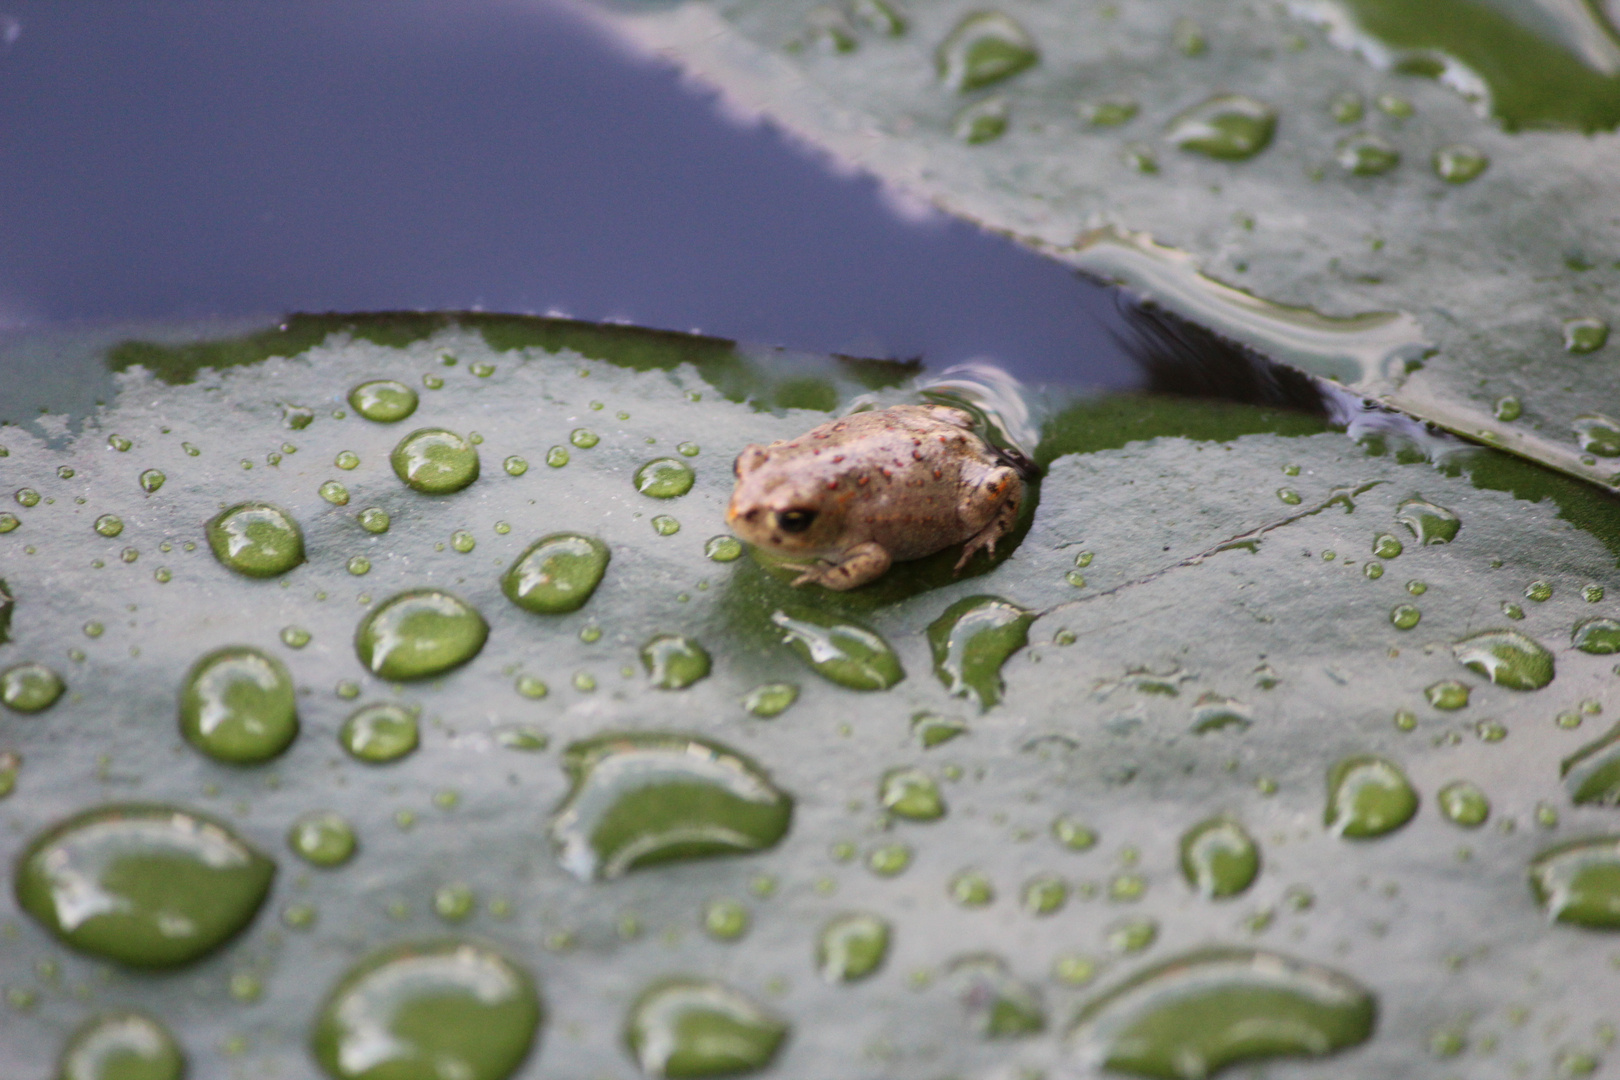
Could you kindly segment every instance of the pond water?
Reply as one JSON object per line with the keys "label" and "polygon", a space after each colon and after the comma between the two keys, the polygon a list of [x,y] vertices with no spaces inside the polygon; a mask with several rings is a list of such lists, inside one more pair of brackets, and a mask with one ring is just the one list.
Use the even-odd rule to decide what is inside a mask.
{"label": "pond water", "polygon": [[814,351],[922,358],[935,369],[977,358],[996,362],[1025,381],[1116,388],[1138,383],[1137,369],[1111,335],[1122,326],[1112,294],[996,235],[895,200],[868,177],[842,175],[771,127],[728,118],[712,93],[686,84],[672,67],[629,55],[564,6],[547,2],[211,4],[190,0],[87,6],[13,0],[0,9],[0,100],[7,102],[0,172],[0,368],[10,384],[0,421],[18,422],[43,410],[79,415],[112,392],[97,349],[141,326],[205,319],[236,330],[288,311],[475,308],[615,319]]}

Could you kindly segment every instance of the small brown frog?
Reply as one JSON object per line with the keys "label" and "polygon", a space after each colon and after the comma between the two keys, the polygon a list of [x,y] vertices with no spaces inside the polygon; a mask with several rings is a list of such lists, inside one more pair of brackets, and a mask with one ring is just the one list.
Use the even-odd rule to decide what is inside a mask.
{"label": "small brown frog", "polygon": [[842,592],[880,577],[896,561],[918,559],[958,543],[964,544],[957,571],[982,547],[993,555],[996,542],[1013,528],[1024,493],[1023,476],[971,429],[972,418],[965,410],[939,405],[902,405],[836,419],[791,440],[746,447],[735,461],[736,484],[726,516],[731,527],[743,540],[774,553],[805,560],[787,565],[802,572],[793,585],[816,583]]}

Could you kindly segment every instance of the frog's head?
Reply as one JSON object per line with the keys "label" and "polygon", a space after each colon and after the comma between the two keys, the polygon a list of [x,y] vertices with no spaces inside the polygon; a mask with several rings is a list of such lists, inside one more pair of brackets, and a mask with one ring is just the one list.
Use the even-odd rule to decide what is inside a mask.
{"label": "frog's head", "polygon": [[737,481],[727,512],[727,523],[738,537],[751,544],[785,556],[810,557],[843,549],[844,500],[813,469],[807,473],[795,467],[796,461],[774,462],[768,448],[755,444],[747,446],[736,460],[734,471]]}

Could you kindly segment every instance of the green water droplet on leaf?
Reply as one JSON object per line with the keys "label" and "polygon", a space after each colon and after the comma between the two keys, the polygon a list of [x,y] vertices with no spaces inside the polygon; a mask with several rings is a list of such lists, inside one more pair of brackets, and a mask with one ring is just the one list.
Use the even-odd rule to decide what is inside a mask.
{"label": "green water droplet on leaf", "polygon": [[912,859],[911,849],[901,842],[881,845],[870,852],[867,859],[867,866],[874,873],[882,877],[892,877],[901,873],[909,867]]}
{"label": "green water droplet on leaf", "polygon": [[1473,670],[1488,677],[1493,683],[1516,690],[1537,690],[1549,684],[1556,674],[1553,655],[1532,638],[1515,630],[1491,630],[1472,635],[1454,644],[1453,651],[1458,661]]}
{"label": "green water droplet on leaf", "polygon": [[1027,644],[1029,627],[1037,615],[996,596],[972,596],[955,602],[929,626],[927,632],[933,654],[935,672],[950,694],[971,699],[987,710],[999,701],[1004,691],[1001,669],[1008,658]]}
{"label": "green water droplet on leaf", "polygon": [[1593,837],[1554,847],[1539,854],[1530,865],[1530,883],[1536,897],[1554,921],[1591,929],[1620,930],[1620,837]]}
{"label": "green water droplet on leaf", "polygon": [[1146,1077],[1205,1078],[1230,1065],[1276,1057],[1322,1057],[1365,1041],[1372,1035],[1378,1006],[1372,994],[1342,973],[1269,951],[1221,948],[1184,954],[1141,972],[1086,1006],[1077,1017],[1069,1042],[1082,1064]]}
{"label": "green water droplet on leaf", "polygon": [[1587,454],[1607,458],[1620,456],[1620,422],[1602,414],[1578,415],[1572,422],[1572,429],[1579,445]]}
{"label": "green water droplet on leaf", "polygon": [[313,865],[324,868],[336,867],[348,861],[356,851],[357,843],[353,829],[345,819],[333,812],[318,811],[305,814],[296,820],[289,829],[287,840],[290,848],[301,857]]}
{"label": "green water droplet on leaf", "polygon": [[1383,836],[1405,825],[1418,809],[1418,795],[1401,769],[1386,759],[1362,754],[1344,759],[1331,766],[1327,780],[1328,796],[1323,821],[1333,834],[1347,839],[1369,839]]}
{"label": "green water droplet on leaf", "polygon": [[372,421],[382,423],[393,423],[405,419],[415,412],[419,403],[419,397],[416,391],[403,383],[391,380],[377,380],[360,384],[351,389],[348,398],[349,403],[360,416]]}
{"label": "green water droplet on leaf", "polygon": [[569,441],[575,448],[587,449],[595,447],[600,441],[600,436],[588,429],[578,428],[570,432]]}
{"label": "green water droplet on leaf", "polygon": [[710,937],[722,941],[732,941],[740,939],[747,931],[749,924],[749,917],[746,909],[739,902],[732,900],[717,900],[706,905],[703,915],[703,928]]}
{"label": "green water droplet on leaf", "polygon": [[871,629],[824,612],[807,609],[774,611],[770,620],[782,630],[784,643],[816,672],[836,684],[855,690],[885,690],[901,681],[905,675],[897,656],[885,640]]}
{"label": "green water droplet on leaf", "polygon": [[1074,851],[1086,851],[1094,847],[1099,839],[1095,830],[1079,820],[1066,816],[1060,816],[1053,821],[1051,829],[1054,838],[1065,847]]}
{"label": "green water droplet on leaf", "polygon": [[1449,510],[1416,497],[1402,502],[1396,512],[1395,521],[1405,526],[1418,541],[1421,546],[1448,543],[1454,540],[1460,528],[1460,519]]}
{"label": "green water droplet on leaf", "polygon": [[446,494],[461,490],[477,480],[480,470],[479,453],[465,438],[442,428],[423,428],[406,435],[395,448],[389,458],[395,474],[413,490],[431,494]]}
{"label": "green water droplet on leaf", "polygon": [[968,732],[968,724],[960,717],[942,715],[929,712],[921,712],[913,716],[911,723],[912,732],[924,749],[931,749]]}
{"label": "green water droplet on leaf", "polygon": [[679,635],[662,634],[654,637],[643,646],[640,654],[643,666],[654,686],[665,690],[683,689],[708,676],[711,670],[711,659],[706,650],[696,641]]}
{"label": "green water droplet on leaf", "polygon": [[754,716],[762,718],[770,718],[780,715],[797,700],[799,689],[797,685],[789,683],[772,683],[759,686],[750,691],[743,700],[743,707]]}
{"label": "green water droplet on leaf", "polygon": [[351,471],[360,465],[360,458],[354,453],[350,451],[343,451],[338,454],[334,460],[335,467],[347,471]]}
{"label": "green water droplet on leaf", "polygon": [[1370,579],[1375,580],[1381,577],[1384,572],[1383,565],[1376,563],[1370,562],[1365,564],[1363,570],[1364,576]]}
{"label": "green water droplet on leaf", "polygon": [[1183,112],[1171,120],[1166,129],[1166,139],[1179,148],[1223,160],[1242,160],[1252,157],[1268,147],[1275,130],[1277,115],[1272,107],[1252,98],[1236,94],[1214,96]]}
{"label": "green water droplet on leaf", "polygon": [[1585,653],[1596,655],[1609,655],[1620,651],[1620,621],[1601,617],[1582,621],[1576,625],[1572,633],[1571,642],[1574,648]]}
{"label": "green water droplet on leaf", "polygon": [[1380,534],[1375,538],[1372,550],[1373,554],[1382,559],[1392,559],[1399,556],[1403,550],[1403,544],[1398,538],[1390,534]]}
{"label": "green water droplet on leaf", "polygon": [[658,458],[645,463],[636,470],[633,481],[638,492],[648,496],[663,499],[679,497],[689,493],[695,479],[695,473],[686,463],[674,458]]}
{"label": "green water droplet on leaf", "polygon": [[65,688],[63,681],[56,672],[42,664],[35,662],[26,662],[9,667],[0,673],[0,701],[14,711],[30,714],[40,712],[48,708],[59,699]]}
{"label": "green water droplet on leaf", "polygon": [[1298,492],[1292,489],[1286,488],[1279,488],[1276,493],[1279,500],[1289,505],[1297,505],[1303,500]]}
{"label": "green water droplet on leaf", "polygon": [[295,520],[284,510],[268,503],[246,502],[227,508],[209,522],[206,531],[211,550],[221,564],[243,575],[253,577],[271,577],[287,572],[304,561],[304,545],[302,532]]}
{"label": "green water droplet on leaf", "polygon": [[765,850],[785,836],[792,816],[792,799],[773,785],[765,771],[747,757],[712,741],[670,733],[609,734],[568,746],[562,762],[573,786],[554,816],[550,830],[563,866],[581,880],[616,878],[634,868],[667,861]]}
{"label": "green water droplet on leaf", "polygon": [[1444,680],[1430,685],[1424,691],[1426,699],[1433,708],[1444,710],[1456,710],[1466,707],[1469,701],[1471,691],[1469,686],[1456,680]]}
{"label": "green water droplet on leaf", "polygon": [[519,677],[515,684],[515,688],[521,696],[534,700],[546,697],[550,689],[544,681],[531,675],[525,675]]}
{"label": "green water droplet on leaf", "polygon": [[946,814],[945,803],[933,778],[919,768],[896,768],[884,773],[879,785],[879,803],[892,815],[914,821],[934,821]]}
{"label": "green water droplet on leaf", "polygon": [[548,466],[555,468],[560,468],[567,465],[570,460],[570,455],[564,447],[554,446],[548,450],[545,461]]}
{"label": "green water droplet on leaf", "polygon": [[290,625],[283,628],[280,633],[280,639],[287,647],[298,649],[308,644],[312,637],[309,631],[294,625]]}
{"label": "green water droplet on leaf", "polygon": [[1043,874],[1027,880],[1021,889],[1021,907],[1031,915],[1040,916],[1054,914],[1062,909],[1068,900],[1069,888],[1064,879],[1055,875]]}
{"label": "green water droplet on leaf", "polygon": [[1010,120],[1010,105],[1004,97],[995,96],[968,105],[958,112],[951,122],[952,131],[956,138],[970,145],[977,145],[994,141],[1004,135],[1008,128]]}
{"label": "green water droplet on leaf", "polygon": [[315,1020],[310,1044],[317,1062],[333,1080],[504,1080],[518,1070],[532,1047],[543,1015],[539,996],[531,976],[505,956],[485,946],[454,940],[396,945],[375,953],[351,969],[331,991]]}
{"label": "green water droplet on leaf", "polygon": [[670,515],[658,515],[653,518],[651,523],[655,531],[662,536],[672,536],[680,531],[680,522]]}
{"label": "green water droplet on leaf", "polygon": [[115,515],[105,514],[98,517],[94,523],[94,530],[102,536],[110,538],[116,537],[122,533],[124,527],[122,519]]}
{"label": "green water droplet on leaf", "polygon": [[425,678],[453,669],[475,658],[488,638],[488,625],[476,610],[452,594],[429,588],[403,592],[382,602],[360,622],[355,638],[356,653],[364,667],[382,678],[401,681]]}
{"label": "green water droplet on leaf", "polygon": [[1390,622],[1398,630],[1409,630],[1417,626],[1421,618],[1421,613],[1416,606],[1408,604],[1401,604],[1392,609],[1389,616]]}
{"label": "green water droplet on leaf", "polygon": [[232,646],[210,652],[194,663],[180,689],[179,720],[182,735],[198,750],[216,760],[236,764],[256,764],[276,757],[290,745],[300,729],[291,674],[279,660],[247,646]]}
{"label": "green water droplet on leaf", "polygon": [[363,576],[371,570],[371,561],[366,557],[357,555],[352,557],[347,561],[346,566],[348,573],[355,576]]}
{"label": "green water droplet on leaf", "polygon": [[771,1063],[788,1032],[788,1024],[736,990],[715,981],[684,978],[663,980],[647,988],[631,1006],[624,1037],[633,1058],[647,1076],[659,1078],[700,1078],[758,1071]]}
{"label": "green water droplet on leaf", "polygon": [[522,476],[528,471],[528,462],[523,458],[515,454],[504,459],[503,468],[506,473],[514,477]]}
{"label": "green water droplet on leaf", "polygon": [[58,1080],[183,1080],[186,1070],[185,1056],[171,1033],[158,1021],[142,1014],[124,1012],[95,1016],[78,1028],[65,1045],[58,1067]]}
{"label": "green water droplet on leaf", "polygon": [[396,760],[413,752],[419,744],[419,732],[416,717],[407,709],[394,703],[376,703],[360,707],[347,718],[339,733],[339,743],[356,759],[372,763],[383,763]]}
{"label": "green water droplet on leaf", "polygon": [[1260,870],[1260,849],[1240,823],[1230,817],[1215,817],[1195,825],[1182,836],[1180,843],[1180,865],[1184,878],[1202,897],[1215,899],[1237,896],[1253,883]]}
{"label": "green water droplet on leaf", "polygon": [[335,481],[325,481],[318,490],[321,497],[330,504],[340,506],[347,505],[350,497],[347,488]]}
{"label": "green water droplet on leaf", "polygon": [[1442,815],[1451,822],[1465,828],[1476,828],[1483,824],[1490,815],[1490,800],[1479,787],[1471,781],[1460,780],[1448,783],[1439,790],[1437,799]]}
{"label": "green water droplet on leaf", "polygon": [[734,561],[743,554],[743,545],[735,537],[728,535],[718,535],[705,542],[704,555],[712,561],[724,563]]}
{"label": "green water droplet on leaf", "polygon": [[391,519],[387,512],[379,507],[369,507],[360,511],[357,517],[358,522],[365,531],[374,534],[381,534],[387,532],[391,525]]}
{"label": "green water droplet on leaf", "polygon": [[26,487],[17,490],[14,495],[15,500],[21,507],[30,508],[38,505],[41,497],[36,490]]}
{"label": "green water droplet on leaf", "polygon": [[16,530],[21,524],[21,520],[15,514],[8,512],[0,512],[0,534],[8,533]]}
{"label": "green water droplet on leaf", "polygon": [[266,896],[275,871],[275,864],[219,822],[179,808],[140,804],[114,804],[87,811],[58,824],[33,840],[17,862],[14,891],[21,907],[63,943],[88,954],[136,967],[174,967],[197,960],[238,933],[252,920]]}
{"label": "green water droplet on leaf", "polygon": [[1595,318],[1577,318],[1565,322],[1563,326],[1564,347],[1571,353],[1582,354],[1593,352],[1602,347],[1608,341],[1609,327],[1605,321]]}
{"label": "green water droplet on leaf", "polygon": [[951,899],[959,905],[966,908],[978,908],[990,905],[995,900],[995,890],[993,884],[987,876],[978,870],[968,869],[958,873],[947,883],[947,892]]}
{"label": "green water droplet on leaf", "polygon": [[817,938],[815,962],[822,979],[832,983],[857,981],[875,973],[885,961],[891,938],[891,925],[878,915],[864,912],[852,912],[837,916],[824,926]]}
{"label": "green water droplet on leaf", "polygon": [[1504,396],[1496,401],[1494,408],[1494,414],[1497,419],[1506,422],[1511,422],[1518,419],[1522,414],[1522,405],[1518,398],[1511,396]]}
{"label": "green water droplet on leaf", "polygon": [[537,540],[515,561],[502,578],[502,589],[509,600],[528,611],[543,614],[561,614],[577,610],[588,600],[602,579],[611,557],[609,547],[599,539],[572,533],[555,533]]}
{"label": "green water droplet on leaf", "polygon": [[938,48],[935,58],[939,77],[947,87],[960,92],[972,91],[1007,79],[1037,64],[1040,56],[1033,40],[1025,29],[1009,16],[997,11],[987,11],[966,15],[953,29]]}
{"label": "green water droplet on leaf", "polygon": [[1364,132],[1349,136],[1339,141],[1335,148],[1335,159],[1341,168],[1354,175],[1363,176],[1381,175],[1390,171],[1399,164],[1400,154],[1388,141],[1375,134]]}
{"label": "green water droplet on leaf", "polygon": [[947,979],[962,1008],[966,1022],[973,1033],[984,1039],[1022,1038],[1040,1033],[1046,1026],[1046,1012],[1039,990],[1014,977],[1005,960],[992,954],[976,954],[956,959],[948,967]]}
{"label": "green water droplet on leaf", "polygon": [[456,551],[463,554],[471,552],[476,547],[476,540],[471,532],[464,530],[457,530],[451,536],[451,547]]}

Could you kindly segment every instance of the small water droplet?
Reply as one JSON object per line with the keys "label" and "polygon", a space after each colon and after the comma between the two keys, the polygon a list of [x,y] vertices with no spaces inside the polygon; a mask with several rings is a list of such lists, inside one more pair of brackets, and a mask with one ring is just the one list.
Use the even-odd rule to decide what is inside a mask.
{"label": "small water droplet", "polygon": [[893,816],[915,821],[933,821],[945,816],[946,807],[936,782],[923,770],[916,768],[896,768],[884,773],[879,785],[879,803]]}
{"label": "small water droplet", "polygon": [[1470,695],[1470,686],[1455,680],[1445,680],[1435,683],[1424,689],[1425,697],[1433,708],[1445,710],[1456,710],[1467,706]]}
{"label": "small water droplet", "polygon": [[36,490],[24,487],[16,491],[14,495],[15,501],[22,507],[29,508],[37,506],[41,498]]}
{"label": "small water droplet", "polygon": [[903,680],[904,673],[897,656],[885,640],[871,629],[823,612],[805,609],[775,611],[770,619],[783,633],[783,642],[816,672],[834,683],[854,690],[885,690]]}
{"label": "small water droplet", "polygon": [[1417,626],[1421,618],[1421,613],[1416,606],[1409,604],[1401,604],[1394,607],[1391,611],[1389,617],[1391,623],[1397,630],[1409,630]]}
{"label": "small water droplet", "polygon": [[1606,655],[1620,652],[1620,621],[1602,617],[1585,620],[1577,624],[1572,633],[1571,641],[1574,648],[1585,653],[1595,655]]}
{"label": "small water droplet", "polygon": [[1595,413],[1578,416],[1572,421],[1572,429],[1582,450],[1588,454],[1608,458],[1620,456],[1620,422],[1605,415]]}
{"label": "small water droplet", "polygon": [[1372,549],[1373,554],[1382,559],[1392,559],[1400,555],[1403,550],[1403,544],[1398,538],[1387,533],[1377,535],[1374,541]]}
{"label": "small water droplet", "polygon": [[1341,168],[1354,175],[1367,176],[1379,175],[1389,172],[1399,164],[1400,154],[1388,141],[1371,132],[1363,132],[1340,139],[1335,148],[1335,159]]}
{"label": "small water droplet", "polygon": [[1172,32],[1172,42],[1177,51],[1188,57],[1198,57],[1207,51],[1207,40],[1201,27],[1193,20],[1184,16],[1175,21]]}
{"label": "small water droplet", "polygon": [[479,361],[469,364],[469,371],[477,377],[482,378],[487,378],[493,375],[497,369],[495,365],[488,362]]}
{"label": "small water droplet", "polygon": [[1046,1026],[1046,1011],[1038,990],[1014,977],[1006,962],[1000,957],[990,954],[975,954],[952,961],[947,970],[949,985],[960,1003],[970,1030],[981,1038],[994,1039],[1027,1037],[1043,1031]]}
{"label": "small water droplet", "polygon": [[1065,847],[1074,851],[1087,851],[1094,847],[1098,840],[1098,835],[1094,829],[1079,820],[1065,816],[1060,816],[1053,821],[1051,829],[1054,838]]}
{"label": "small water droplet", "polygon": [[1380,563],[1369,562],[1364,565],[1363,570],[1364,576],[1370,579],[1375,580],[1381,577],[1384,572],[1384,568]]}
{"label": "small water droplet", "polygon": [[304,561],[304,546],[301,528],[285,510],[267,503],[248,502],[238,504],[223,511],[210,521],[206,531],[211,550],[221,564],[243,575],[254,577],[269,577],[285,573]]}
{"label": "small water droplet", "polygon": [[675,458],[658,458],[644,463],[634,474],[633,482],[640,493],[652,497],[663,499],[679,497],[689,492],[695,480],[695,474],[690,466]]}
{"label": "small water droplet", "polygon": [[832,983],[857,981],[873,974],[881,967],[889,948],[891,937],[891,925],[878,915],[862,912],[852,912],[837,916],[825,925],[818,936],[815,962],[822,979]]}
{"label": "small water droplet", "polygon": [[479,455],[473,445],[459,435],[441,428],[423,428],[406,435],[391,453],[390,461],[396,475],[413,490],[431,494],[447,494],[461,490],[477,480],[480,470]]}
{"label": "small water droplet", "polygon": [[1490,803],[1484,792],[1472,781],[1461,780],[1448,783],[1438,791],[1438,802],[1441,812],[1446,819],[1464,828],[1476,828],[1484,824],[1490,814]]}
{"label": "small water droplet", "polygon": [[868,869],[882,877],[894,877],[905,871],[911,865],[912,853],[910,847],[902,843],[891,843],[878,846],[871,851],[867,858]]}
{"label": "small water droplet", "polygon": [[681,523],[675,518],[668,515],[658,515],[653,518],[651,523],[655,531],[662,536],[670,536],[679,532]]}
{"label": "small water droplet", "polygon": [[15,530],[21,526],[21,520],[15,514],[8,512],[0,512],[0,534],[8,533]]}
{"label": "small water droplet", "polygon": [[289,830],[287,839],[290,849],[313,865],[324,868],[336,867],[348,861],[356,851],[357,843],[353,829],[345,819],[333,812],[319,811],[306,814],[296,819]]}
{"label": "small water droplet", "polygon": [[718,941],[734,941],[740,939],[747,931],[750,921],[748,913],[741,903],[727,899],[713,901],[706,905],[703,914],[703,927],[708,936]]}
{"label": "small water droplet", "polygon": [[1501,742],[1507,737],[1508,729],[1499,721],[1492,719],[1484,719],[1476,722],[1475,729],[1476,735],[1483,741],[1489,743]]}
{"label": "small water droplet", "polygon": [[488,634],[488,625],[476,610],[451,594],[430,588],[403,592],[384,601],[364,617],[357,630],[355,640],[357,656],[366,668],[382,678],[398,681],[426,678],[447,671],[470,661],[482,649]]}
{"label": "small water droplet", "polygon": [[643,666],[653,686],[668,690],[683,689],[708,676],[711,670],[711,659],[706,650],[696,641],[679,635],[661,634],[650,639],[643,647],[640,654]]}
{"label": "small water droplet", "polygon": [[756,1071],[771,1063],[790,1028],[787,1023],[738,991],[716,981],[685,978],[658,981],[642,993],[632,1005],[626,1027],[626,1039],[633,1057],[644,1073],[654,1078],[698,1078]]}
{"label": "small water droplet", "polygon": [[[528,462],[520,456],[513,455],[504,459],[503,468],[506,473],[514,477],[522,476],[528,471]],[[566,451],[562,452],[566,460]]]}
{"label": "small water droplet", "polygon": [[451,882],[440,886],[434,893],[433,906],[435,913],[445,921],[455,923],[460,922],[471,916],[476,904],[476,897],[471,887],[463,882]]}
{"label": "small water droplet", "polygon": [[[1464,145],[1455,144],[1442,147],[1435,151],[1432,161],[1435,174],[1447,183],[1462,184],[1474,180],[1484,172],[1490,163],[1489,157],[1477,149]],[[1498,419],[1511,420],[1517,417],[1517,412],[1511,417],[1503,417],[1498,414]]]}
{"label": "small water droplet", "polygon": [[62,678],[51,669],[37,662],[25,662],[9,667],[0,673],[0,700],[9,708],[20,713],[31,714],[44,711],[59,699],[65,688]]}
{"label": "small water droplet", "polygon": [[1323,820],[1333,834],[1347,839],[1369,839],[1382,836],[1405,825],[1417,811],[1418,795],[1400,768],[1386,759],[1368,755],[1348,757],[1336,763],[1328,773],[1328,797]]}
{"label": "small water droplet", "polygon": [[1159,171],[1158,157],[1151,147],[1142,143],[1126,143],[1121,149],[1119,154],[1121,163],[1134,172],[1144,175],[1156,175]]}
{"label": "small water droplet", "polygon": [[1276,493],[1279,500],[1289,505],[1298,505],[1302,500],[1298,492],[1292,489],[1286,488],[1279,488]]}
{"label": "small water droplet", "polygon": [[1534,690],[1542,688],[1552,681],[1555,675],[1554,659],[1551,653],[1533,639],[1517,631],[1504,629],[1487,631],[1469,636],[1454,644],[1453,651],[1458,661],[1499,685],[1518,690]]}
{"label": "small water droplet", "polygon": [[1398,711],[1394,714],[1393,723],[1396,728],[1404,732],[1409,732],[1416,729],[1417,723],[1416,714],[1409,710],[1403,709]]}
{"label": "small water droplet", "polygon": [[360,708],[349,716],[340,730],[338,738],[341,745],[356,759],[375,764],[395,761],[413,752],[419,744],[418,720],[410,710],[393,703],[374,703]]}
{"label": "small water droplet", "polygon": [[529,611],[541,614],[561,614],[577,610],[586,603],[601,581],[611,557],[610,549],[600,539],[573,533],[557,533],[540,538],[515,561],[502,578],[502,590],[511,602]]}
{"label": "small water droplet", "polygon": [[459,553],[468,553],[475,549],[476,540],[472,533],[466,530],[458,530],[452,534],[450,543],[452,548]]}
{"label": "small water droplet", "polygon": [[1518,620],[1522,620],[1525,616],[1523,608],[1518,604],[1514,602],[1509,601],[1502,603],[1501,610],[1504,616],[1511,619]]}
{"label": "small water droplet", "polygon": [[590,429],[578,428],[571,431],[569,438],[570,443],[577,448],[586,449],[595,447],[600,442],[600,437]]}
{"label": "small water droplet", "polygon": [[570,460],[569,452],[564,447],[554,446],[548,450],[545,461],[548,466],[555,468],[560,468],[567,465]]}
{"label": "small water droplet", "polygon": [[762,718],[772,718],[781,714],[796,701],[799,693],[798,685],[789,683],[772,683],[759,686],[750,691],[743,700],[743,707],[754,716]]}
{"label": "small water droplet", "polygon": [[1602,347],[1608,341],[1609,327],[1605,321],[1597,318],[1578,318],[1566,321],[1563,326],[1564,347],[1571,353],[1580,354],[1591,353]]}
{"label": "small water droplet", "polygon": [[1180,846],[1180,863],[1183,877],[1205,899],[1227,898],[1240,894],[1252,884],[1260,870],[1260,850],[1250,834],[1234,819],[1222,816],[1209,819],[1194,826],[1182,835]]}
{"label": "small water droplet", "polygon": [[936,51],[936,65],[939,77],[946,86],[959,92],[976,90],[1007,79],[1038,63],[1040,57],[1033,40],[1022,26],[1010,17],[997,11],[971,13],[959,21]]}
{"label": "small water droplet", "polygon": [[1329,113],[1333,120],[1341,124],[1359,123],[1364,117],[1364,102],[1360,95],[1350,92],[1343,92],[1334,96],[1329,103]]}
{"label": "small water droplet", "polygon": [[957,113],[951,122],[952,132],[956,138],[970,145],[978,145],[994,141],[1004,135],[1010,124],[1010,105],[1004,97],[998,95],[969,104]]}
{"label": "small water droplet", "polygon": [[93,524],[96,532],[104,537],[111,538],[119,536],[123,530],[123,521],[117,515],[105,514],[98,517]]}
{"label": "small water droplet", "polygon": [[442,377],[430,373],[422,375],[422,381],[423,385],[426,389],[435,390],[441,389],[444,385],[444,381]]}
{"label": "small water droplet", "polygon": [[1054,914],[1063,908],[1068,900],[1069,888],[1064,879],[1055,875],[1043,874],[1027,880],[1021,889],[1021,904],[1024,910],[1032,915],[1039,916]]}
{"label": "small water droplet", "polygon": [[542,699],[548,695],[549,687],[543,680],[531,675],[523,675],[516,680],[515,689],[519,695],[532,700]]}
{"label": "small water droplet", "polygon": [[1272,107],[1252,98],[1241,95],[1216,95],[1185,111],[1170,121],[1166,129],[1166,139],[1179,148],[1223,160],[1244,160],[1257,154],[1268,146],[1275,130],[1277,115]]}
{"label": "small water droplet", "polygon": [[960,717],[943,715],[930,712],[920,712],[913,716],[911,722],[912,732],[924,749],[930,749],[943,744],[968,732],[968,724]]}
{"label": "small water droplet", "polygon": [[189,456],[198,457],[201,452],[199,448],[188,442],[182,442],[182,450]]}
{"label": "small water droplet", "polygon": [[1620,927],[1620,838],[1606,836],[1588,838],[1551,848],[1539,854],[1531,864],[1530,881],[1536,897],[1554,921],[1590,929],[1614,930]]}
{"label": "small water droplet", "polygon": [[990,905],[995,900],[995,889],[989,878],[980,871],[969,869],[960,872],[951,879],[947,886],[948,896],[960,906],[968,908],[978,908]]}

